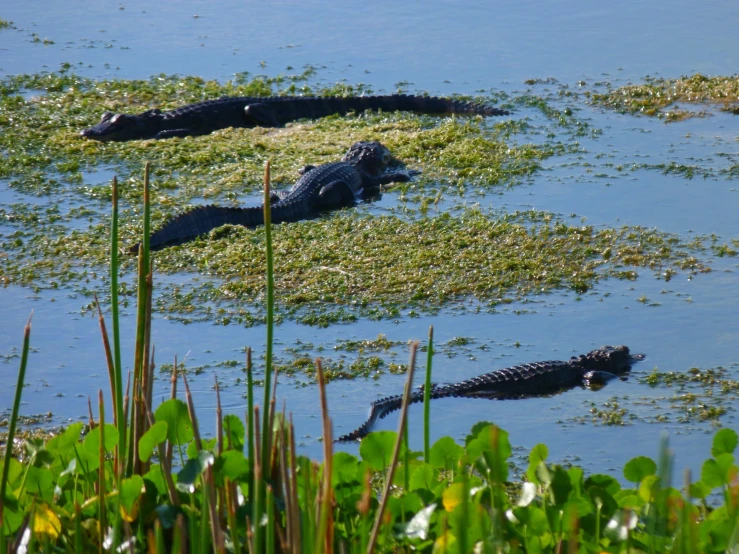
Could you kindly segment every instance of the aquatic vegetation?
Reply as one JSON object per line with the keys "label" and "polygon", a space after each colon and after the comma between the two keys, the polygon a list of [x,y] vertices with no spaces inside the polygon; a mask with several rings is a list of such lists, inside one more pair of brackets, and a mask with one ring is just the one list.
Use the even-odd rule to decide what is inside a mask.
{"label": "aquatic vegetation", "polygon": [[[0,282],[39,289],[68,287],[89,297],[97,282],[106,280],[108,178],[114,171],[120,178],[121,237],[131,245],[141,230],[135,222],[143,189],[136,176],[146,160],[152,161],[152,226],[195,203],[259,204],[261,166],[270,158],[273,182],[284,186],[295,181],[299,167],[338,159],[352,141],[381,137],[393,154],[410,168],[422,171],[413,183],[399,185],[386,192],[398,205],[385,213],[367,205],[326,218],[275,227],[274,232],[279,300],[276,317],[321,326],[364,318],[378,319],[433,312],[446,306],[465,306],[471,298],[473,309],[482,309],[563,288],[582,295],[604,277],[636,278],[638,268],[662,268],[662,273],[708,270],[706,264],[675,237],[644,228],[597,229],[556,222],[551,215],[531,212],[497,215],[442,201],[447,196],[480,194],[500,186],[511,186],[537,170],[541,161],[570,147],[553,139],[537,144],[509,144],[510,125],[474,117],[429,117],[395,113],[371,113],[303,122],[280,129],[228,129],[203,137],[104,144],[79,138],[79,130],[95,122],[103,110],[134,112],[153,106],[167,108],[221,95],[330,94],[361,93],[368,89],[361,85],[312,89],[307,83],[312,72],[273,78],[238,75],[224,84],[192,77],[158,76],[148,80],[95,81],[75,75],[69,65],[54,73],[7,77],[1,81],[0,174],[12,191],[35,201],[1,206],[0,249],[6,254],[0,270]],[[156,254],[157,269],[174,286],[153,298],[156,308],[184,321],[201,320],[252,325],[265,321],[260,302],[265,262],[255,254],[265,232],[225,226],[189,244]],[[588,127],[569,111],[553,109],[543,98],[528,95],[511,102],[537,108],[558,126],[576,131]],[[118,292],[127,299],[135,288],[123,273]],[[134,259],[122,258],[124,272],[133,268]],[[416,248],[408,249],[409,237],[418,237]]]}
{"label": "aquatic vegetation", "polygon": [[674,394],[660,402],[660,421],[668,421],[673,418],[680,422],[710,421],[719,426],[723,415],[735,412],[736,403],[739,398],[739,382],[730,378],[730,373],[725,367],[705,369],[692,368],[685,372],[665,372],[656,370],[639,380],[653,387],[667,388],[674,390]]}
{"label": "aquatic vegetation", "polygon": [[721,104],[724,110],[732,112],[736,109],[739,102],[739,77],[735,76],[727,77],[723,76],[707,77],[700,74],[677,79],[647,78],[644,84],[623,86],[604,94],[596,93],[586,93],[593,103],[606,106],[623,112],[636,113],[663,118],[667,121],[677,121],[692,117],[708,115],[706,111],[691,111],[680,109],[675,106],[678,102],[690,104]]}

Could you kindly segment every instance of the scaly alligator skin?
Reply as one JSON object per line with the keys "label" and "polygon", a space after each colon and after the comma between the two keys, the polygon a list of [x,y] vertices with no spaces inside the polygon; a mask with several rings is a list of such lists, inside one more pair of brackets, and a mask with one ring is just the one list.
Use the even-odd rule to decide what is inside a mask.
{"label": "scaly alligator skin", "polygon": [[[287,193],[273,195],[271,201],[271,223],[291,222],[315,217],[322,212],[352,206],[360,199],[366,199],[378,194],[381,185],[396,182],[408,182],[412,173],[405,171],[385,173],[388,164],[394,160],[387,148],[377,141],[355,143],[341,161],[316,166],[307,166],[301,170],[302,176]],[[247,227],[256,227],[264,224],[264,206],[244,208],[222,207],[209,205],[195,208],[172,219],[150,236],[150,249],[155,250],[186,242],[225,224],[240,225]],[[138,252],[139,243],[129,249],[132,254]]]}
{"label": "scaly alligator skin", "polygon": [[[633,363],[644,359],[643,354],[631,355],[628,346],[603,346],[584,355],[573,357],[568,361],[544,361],[497,370],[459,383],[442,386],[433,386],[430,395],[431,399],[449,397],[463,397],[496,399],[533,397],[551,394],[580,385],[602,385],[607,381],[629,371]],[[372,402],[368,418],[358,429],[337,439],[337,441],[348,441],[361,439],[368,434],[372,425],[379,419],[401,408],[403,395],[396,395]],[[424,390],[418,390],[411,393],[409,403],[423,402]]]}
{"label": "scaly alligator skin", "polygon": [[392,111],[408,111],[427,114],[445,114],[449,113],[476,114],[489,116],[508,115],[508,111],[488,106],[444,98],[406,95],[389,95],[385,96],[338,97],[227,97],[188,105],[165,112],[158,109],[149,110],[137,115],[104,113],[100,123],[80,132],[81,136],[100,141],[124,141],[142,139],[160,139],[208,134],[216,130],[231,127],[280,127],[289,122],[305,118],[318,118],[336,114],[344,115],[351,111],[377,110]]}

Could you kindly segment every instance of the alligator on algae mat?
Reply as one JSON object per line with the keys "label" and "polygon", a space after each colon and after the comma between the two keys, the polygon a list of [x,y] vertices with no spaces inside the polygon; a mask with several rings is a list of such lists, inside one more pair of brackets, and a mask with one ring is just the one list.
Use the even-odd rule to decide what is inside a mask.
{"label": "alligator on algae mat", "polygon": [[[282,194],[276,193],[271,196],[271,223],[292,222],[315,217],[322,212],[352,206],[359,200],[367,200],[379,195],[381,186],[385,184],[410,181],[412,172],[406,171],[384,172],[389,165],[396,162],[387,148],[377,141],[355,142],[341,161],[315,166],[306,166],[301,171],[302,176],[290,190]],[[155,251],[171,245],[181,244],[226,224],[256,227],[264,224],[264,206],[241,208],[208,205],[192,209],[170,220],[150,236],[150,248]],[[129,249],[134,255],[139,249],[139,243]]]}
{"label": "alligator on algae mat", "polygon": [[337,97],[227,97],[188,105],[169,111],[154,109],[138,114],[115,114],[105,111],[100,123],[81,132],[81,136],[100,141],[124,141],[142,139],[161,139],[209,134],[217,130],[232,127],[239,128],[260,127],[281,127],[288,123],[299,119],[324,117],[337,114],[344,115],[352,111],[378,110],[389,111],[405,111],[426,114],[462,114],[492,116],[509,115],[508,111],[485,105],[444,98],[407,95],[386,95],[382,96]]}

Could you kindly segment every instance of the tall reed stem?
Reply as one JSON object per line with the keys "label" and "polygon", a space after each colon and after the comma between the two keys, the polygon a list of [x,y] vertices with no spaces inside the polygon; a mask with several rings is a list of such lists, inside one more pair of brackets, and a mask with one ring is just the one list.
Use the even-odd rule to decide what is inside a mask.
{"label": "tall reed stem", "polygon": [[123,411],[123,399],[121,354],[119,320],[118,285],[118,195],[117,178],[115,175],[112,180],[112,201],[110,271],[111,308],[113,342],[114,382],[114,407],[119,436],[118,447],[118,456],[119,466],[115,469],[120,476],[126,460],[126,426]]}
{"label": "tall reed stem", "polygon": [[431,390],[432,380],[431,376],[432,372],[433,344],[433,326],[429,326],[429,332],[427,358],[424,391],[424,402],[423,406],[424,410],[424,460],[426,464],[430,463],[430,410]]}
{"label": "tall reed stem", "polygon": [[7,487],[10,464],[20,406],[28,358],[30,344],[30,340],[32,312],[25,327],[22,353],[15,394],[12,413],[10,419],[6,444],[5,454],[3,462],[2,479],[0,483],[0,546],[5,547],[4,518],[3,514],[4,506],[4,501]]}
{"label": "tall reed stem", "polygon": [[403,437],[407,416],[407,411],[409,400],[411,393],[416,356],[418,348],[418,342],[414,342],[411,346],[409,365],[399,420],[397,436],[393,451],[392,456],[385,481],[385,485],[381,501],[379,506],[367,549],[367,554],[372,554],[376,544],[384,513],[389,498],[395,471],[398,461],[401,446],[403,443]]}
{"label": "tall reed stem", "polygon": [[271,388],[274,323],[274,287],[273,264],[270,193],[270,161],[265,162],[264,179],[264,214],[266,257],[266,322],[267,330],[265,360],[264,395],[263,407],[262,446],[262,461],[261,465],[263,474],[268,476],[271,449],[270,444],[272,433],[268,426],[271,418],[269,406],[272,393]]}

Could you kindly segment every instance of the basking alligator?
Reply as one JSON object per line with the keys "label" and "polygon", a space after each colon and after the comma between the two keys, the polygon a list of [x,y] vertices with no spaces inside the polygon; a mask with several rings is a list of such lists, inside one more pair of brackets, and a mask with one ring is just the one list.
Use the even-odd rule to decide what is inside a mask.
{"label": "basking alligator", "polygon": [[489,116],[508,115],[508,111],[484,105],[445,98],[404,95],[388,95],[384,96],[339,97],[227,97],[188,105],[165,112],[158,109],[149,110],[137,115],[104,113],[100,123],[80,132],[81,136],[100,141],[124,141],[140,139],[160,139],[208,134],[216,130],[231,127],[281,127],[288,122],[306,118],[319,118],[334,114],[344,115],[351,111],[377,110],[394,111],[408,111],[427,114],[444,114],[449,113],[476,114]]}
{"label": "basking alligator", "polygon": [[[633,363],[643,359],[644,355],[631,355],[628,346],[603,346],[584,355],[573,357],[568,361],[546,361],[526,364],[498,370],[455,384],[440,386],[434,385],[430,394],[430,398],[459,397],[484,398],[495,399],[532,397],[550,394],[580,385],[602,385],[607,381],[629,371]],[[361,439],[368,434],[372,425],[379,419],[400,408],[402,403],[402,394],[378,400],[371,404],[369,417],[358,429],[337,439],[337,441],[347,441]],[[424,390],[418,390],[411,393],[409,403],[423,402]]]}
{"label": "basking alligator", "polygon": [[[396,182],[408,182],[411,178],[411,172],[405,171],[384,173],[385,169],[394,160],[387,148],[377,141],[354,143],[341,161],[315,166],[306,166],[301,171],[302,176],[287,193],[273,194],[271,200],[271,223],[291,222],[315,217],[321,212],[354,205],[357,200],[371,198],[379,193],[380,185]],[[222,207],[208,205],[195,208],[172,219],[150,236],[150,249],[155,250],[185,242],[226,224],[256,227],[264,224],[263,206],[244,208]],[[139,243],[130,248],[131,253],[138,252]]]}

